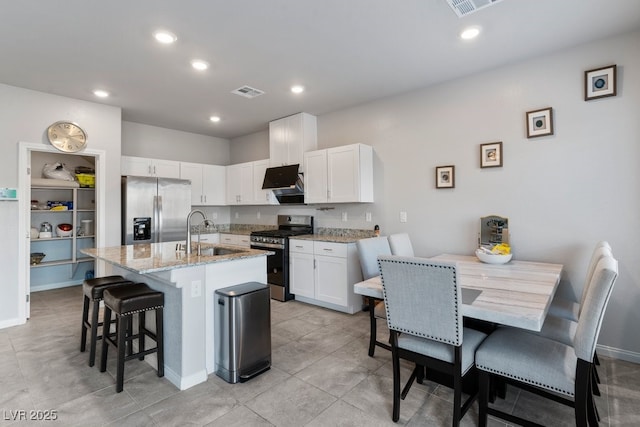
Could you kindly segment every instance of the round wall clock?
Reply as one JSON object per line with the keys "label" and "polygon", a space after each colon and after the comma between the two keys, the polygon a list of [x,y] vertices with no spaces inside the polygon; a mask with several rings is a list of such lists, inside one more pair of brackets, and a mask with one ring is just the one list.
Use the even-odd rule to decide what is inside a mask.
{"label": "round wall clock", "polygon": [[47,130],[48,139],[54,147],[61,151],[70,153],[73,152],[77,152],[85,148],[87,143],[87,134],[80,126],[72,122],[66,121],[58,121],[49,126]]}

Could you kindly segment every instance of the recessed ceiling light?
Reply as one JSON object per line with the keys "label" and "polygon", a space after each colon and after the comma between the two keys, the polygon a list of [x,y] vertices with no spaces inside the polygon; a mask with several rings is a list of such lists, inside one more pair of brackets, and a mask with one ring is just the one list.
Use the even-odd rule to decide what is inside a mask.
{"label": "recessed ceiling light", "polygon": [[159,42],[165,44],[169,44],[173,43],[177,40],[177,36],[174,34],[170,32],[162,30],[163,31],[158,31],[154,33],[154,38]]}
{"label": "recessed ceiling light", "polygon": [[210,121],[215,123],[220,122],[221,118],[218,116],[211,116],[209,119]]}
{"label": "recessed ceiling light", "polygon": [[105,98],[109,96],[109,92],[106,92],[108,91],[98,89],[93,91],[94,95],[101,98]]}
{"label": "recessed ceiling light", "polygon": [[465,29],[460,33],[460,37],[464,40],[470,40],[475,38],[479,35],[480,31],[480,27],[469,27]]}
{"label": "recessed ceiling light", "polygon": [[191,64],[193,68],[199,71],[203,71],[208,69],[209,67],[209,63],[205,61],[197,59],[191,61]]}
{"label": "recessed ceiling light", "polygon": [[296,86],[292,86],[291,89],[292,92],[297,94],[302,93],[305,89],[304,87],[299,85],[294,85]]}

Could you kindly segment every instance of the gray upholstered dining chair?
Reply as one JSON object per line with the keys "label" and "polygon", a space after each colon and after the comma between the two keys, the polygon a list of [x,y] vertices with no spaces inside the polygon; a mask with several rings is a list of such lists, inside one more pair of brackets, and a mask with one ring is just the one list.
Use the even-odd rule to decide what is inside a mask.
{"label": "gray upholstered dining chair", "polygon": [[398,233],[389,235],[388,239],[391,250],[391,255],[414,257],[414,252],[410,238],[407,233]]}
{"label": "gray upholstered dining chair", "polygon": [[[606,256],[613,257],[611,246],[605,241],[601,241],[596,246],[592,254],[585,278],[581,300],[579,303],[567,299],[559,298],[554,298],[550,307],[544,324],[540,332],[540,335],[559,341],[568,345],[572,345],[578,321],[596,265],[600,259]],[[600,381],[597,370],[594,365],[592,372],[594,381],[593,386],[593,393],[600,396],[600,391],[598,385]],[[597,351],[594,355],[594,362],[599,365]]]}
{"label": "gray upholstered dining chair", "polygon": [[[463,404],[462,399],[462,384],[467,375],[474,371],[474,354],[479,345],[487,337],[484,333],[463,327],[461,308],[461,291],[455,263],[437,262],[422,258],[390,256],[378,256],[382,278],[383,290],[387,312],[387,322],[390,330],[393,366],[393,422],[398,421],[400,414],[400,400],[405,398],[415,378],[421,383],[426,369],[441,372],[453,380],[454,397],[452,426],[456,427],[478,395],[473,390]],[[417,365],[401,393],[400,388],[400,359],[412,361]]]}
{"label": "gray upholstered dining chair", "polygon": [[481,344],[476,353],[476,363],[480,376],[479,426],[483,427],[487,425],[487,415],[493,415],[507,421],[525,425],[536,425],[531,422],[488,406],[490,380],[495,377],[520,388],[570,406],[574,408],[577,426],[597,425],[597,416],[591,391],[591,378],[592,362],[604,314],[618,274],[618,262],[612,257],[603,257],[597,264],[585,298],[584,305],[577,326],[572,346],[538,335],[514,328],[499,328],[494,332]]}
{"label": "gray upholstered dining chair", "polygon": [[553,299],[548,312],[549,315],[556,316],[576,322],[578,321],[580,310],[586,296],[588,284],[590,283],[591,277],[600,258],[606,255],[612,256],[611,247],[607,241],[601,241],[596,244],[589,263],[583,285],[583,289],[581,299],[579,302],[570,299],[557,296]]}
{"label": "gray upholstered dining chair", "polygon": [[[361,239],[356,242],[363,278],[366,280],[380,275],[377,259],[379,255],[391,255],[390,245],[386,236],[377,237]],[[390,346],[383,342],[377,340],[377,319],[386,319],[386,313],[383,301],[372,297],[368,297],[370,317],[370,338],[368,354],[372,358],[374,355],[376,346],[390,350]]]}

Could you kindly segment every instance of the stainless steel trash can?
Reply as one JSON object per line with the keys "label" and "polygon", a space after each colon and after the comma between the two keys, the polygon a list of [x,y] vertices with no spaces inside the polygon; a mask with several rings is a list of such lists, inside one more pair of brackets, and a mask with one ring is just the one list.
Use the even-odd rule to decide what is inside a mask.
{"label": "stainless steel trash can", "polygon": [[249,282],[216,290],[214,294],[215,364],[215,371],[218,376],[231,383],[243,382],[269,369],[271,364],[271,333],[270,310],[270,293],[268,285],[256,282]]}

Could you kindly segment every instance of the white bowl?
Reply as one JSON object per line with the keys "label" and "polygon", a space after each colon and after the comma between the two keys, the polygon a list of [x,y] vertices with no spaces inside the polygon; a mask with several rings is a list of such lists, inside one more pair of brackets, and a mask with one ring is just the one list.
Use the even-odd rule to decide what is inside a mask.
{"label": "white bowl", "polygon": [[478,249],[477,249],[475,253],[478,259],[482,262],[490,264],[504,264],[508,262],[512,259],[513,254],[488,254]]}

